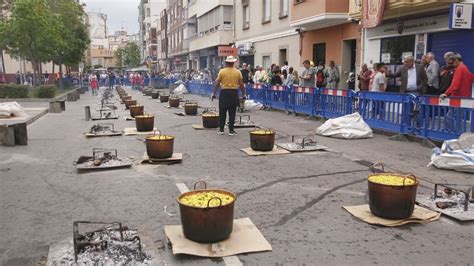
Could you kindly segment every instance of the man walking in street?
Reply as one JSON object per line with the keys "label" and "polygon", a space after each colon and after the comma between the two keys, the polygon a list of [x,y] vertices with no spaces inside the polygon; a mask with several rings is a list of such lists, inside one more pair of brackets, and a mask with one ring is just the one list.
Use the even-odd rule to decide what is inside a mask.
{"label": "man walking in street", "polygon": [[426,94],[427,90],[427,76],[423,65],[416,65],[414,61],[414,56],[406,56],[404,59],[404,67],[400,68],[398,72],[394,74],[389,73],[386,77],[393,78],[400,78],[401,82],[400,93],[405,93]]}
{"label": "man walking in street", "polygon": [[435,59],[435,55],[431,52],[430,52],[425,55],[426,65],[427,63],[425,70],[426,70],[427,80],[427,93],[433,95],[438,95],[441,93],[438,93],[439,89],[439,77],[440,67],[438,63]]}
{"label": "man walking in street", "polygon": [[239,70],[234,67],[234,63],[238,60],[233,56],[228,56],[225,61],[225,68],[220,70],[217,79],[215,83],[213,92],[210,99],[215,99],[218,88],[221,86],[221,90],[219,98],[219,129],[218,134],[223,136],[227,112],[229,115],[229,136],[233,136],[237,134],[234,130],[235,117],[237,108],[240,104],[238,92],[238,87],[241,90],[243,99],[246,100],[246,94],[242,74]]}

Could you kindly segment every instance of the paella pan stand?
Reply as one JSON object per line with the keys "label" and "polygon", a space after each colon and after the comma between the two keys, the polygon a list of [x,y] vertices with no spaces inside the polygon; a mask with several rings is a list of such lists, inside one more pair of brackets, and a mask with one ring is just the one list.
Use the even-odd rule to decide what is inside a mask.
{"label": "paella pan stand", "polygon": [[[124,161],[117,156],[117,149],[99,148],[93,148],[93,156],[81,156],[75,163],[77,170],[88,170],[105,169],[109,169],[127,167],[131,166],[132,162],[128,160]],[[94,160],[100,160],[100,165],[94,165]]]}

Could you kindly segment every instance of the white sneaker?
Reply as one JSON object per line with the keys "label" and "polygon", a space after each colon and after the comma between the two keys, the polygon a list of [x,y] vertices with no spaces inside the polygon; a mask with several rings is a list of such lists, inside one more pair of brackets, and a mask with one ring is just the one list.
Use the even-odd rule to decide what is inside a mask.
{"label": "white sneaker", "polygon": [[229,136],[234,136],[238,134],[234,131],[230,131],[232,132],[229,132]]}
{"label": "white sneaker", "polygon": [[224,135],[224,131],[218,131],[217,134],[220,135]]}

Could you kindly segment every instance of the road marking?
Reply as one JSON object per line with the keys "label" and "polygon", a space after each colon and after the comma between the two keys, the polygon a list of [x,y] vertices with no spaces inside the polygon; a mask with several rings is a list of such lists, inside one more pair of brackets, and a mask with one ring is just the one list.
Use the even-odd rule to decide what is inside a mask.
{"label": "road marking", "polygon": [[[229,266],[240,266],[244,265],[242,263],[237,256],[228,256],[222,258],[225,264]],[[183,183],[176,183],[176,185],[180,193],[184,193],[190,191],[188,187]]]}
{"label": "road marking", "polygon": [[242,263],[237,256],[227,256],[229,257],[224,257],[222,258],[225,264],[229,266],[240,266],[244,265]]}
{"label": "road marking", "polygon": [[176,183],[176,185],[178,189],[180,192],[181,193],[189,192],[189,190],[187,186],[183,183]]}

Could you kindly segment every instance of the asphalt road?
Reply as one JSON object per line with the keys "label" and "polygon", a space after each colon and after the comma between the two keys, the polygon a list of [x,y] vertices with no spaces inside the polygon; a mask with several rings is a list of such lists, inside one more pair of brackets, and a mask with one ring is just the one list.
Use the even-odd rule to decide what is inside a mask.
{"label": "asphalt road", "polygon": [[[238,149],[249,147],[248,129],[239,129],[237,136],[218,136],[214,130],[197,131],[192,128],[192,124],[200,124],[200,117],[183,117],[172,114],[178,112],[135,92],[130,93],[145,107],[145,112],[155,114],[155,126],[164,133],[176,136],[175,151],[185,153],[182,164],[168,165],[135,165],[130,169],[82,173],[78,173],[72,164],[80,155],[89,155],[94,147],[118,148],[119,156],[133,156],[138,162],[145,152],[144,136],[129,136],[87,139],[82,135],[96,122],[84,120],[84,105],[97,105],[98,99],[89,95],[81,95],[79,102],[67,102],[67,111],[60,114],[47,114],[28,127],[30,140],[28,146],[0,147],[0,265],[36,265],[48,252],[49,245],[72,236],[72,222],[76,220],[107,221],[118,221],[141,228],[155,240],[164,239],[163,226],[181,223],[176,198],[179,194],[176,183],[184,183],[190,188],[195,180],[206,180],[210,187],[229,189],[238,195],[235,210],[235,218],[249,217],[272,245],[274,251],[237,256],[244,265],[366,265],[371,264],[396,265],[467,265],[473,263],[474,223],[462,223],[443,217],[438,221],[423,225],[407,225],[395,228],[374,226],[358,221],[341,207],[366,203],[368,166],[369,162],[384,161],[390,171],[415,174],[423,182],[417,196],[427,195],[432,182],[450,182],[474,185],[474,177],[470,175],[426,167],[432,150],[418,144],[390,141],[387,136],[377,135],[372,139],[348,141],[318,137],[318,142],[329,147],[331,151],[260,157],[249,157]],[[251,119],[260,125],[276,130],[278,140],[283,141],[292,135],[309,134],[319,126],[319,122],[274,111],[250,111]],[[222,260],[172,255],[170,248],[159,251],[162,264],[197,264],[204,265],[225,264]],[[213,106],[217,103],[195,95],[186,95],[185,99],[197,99],[201,106]],[[121,119],[114,121],[116,128],[134,127],[135,122]],[[129,116],[121,105],[117,113]],[[174,216],[170,217],[164,210],[165,205]]]}

